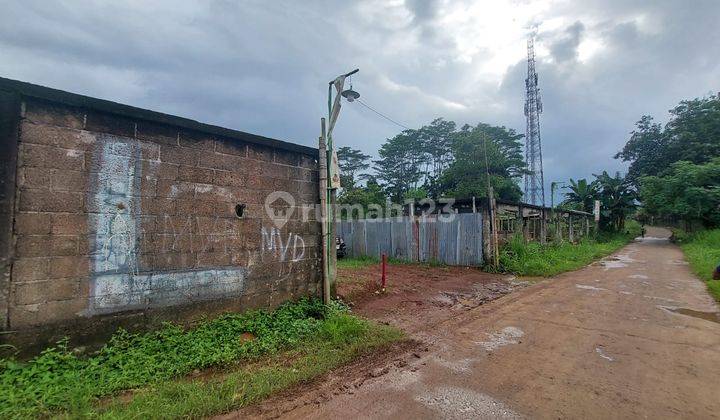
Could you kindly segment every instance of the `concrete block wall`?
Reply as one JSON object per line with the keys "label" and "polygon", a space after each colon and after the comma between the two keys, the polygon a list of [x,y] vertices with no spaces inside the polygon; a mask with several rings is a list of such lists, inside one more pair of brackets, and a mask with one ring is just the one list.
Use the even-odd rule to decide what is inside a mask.
{"label": "concrete block wall", "polygon": [[[0,306],[5,315],[4,342],[47,342],[64,335],[90,337],[110,331],[118,325],[140,328],[166,319],[184,321],[200,314],[274,306],[291,297],[320,294],[320,228],[313,211],[300,211],[319,203],[316,150],[275,141],[264,143],[252,136],[224,135],[222,131],[187,128],[183,119],[176,126],[171,118],[158,118],[153,112],[146,116],[141,110],[113,113],[112,105],[101,110],[15,93],[14,103],[17,118],[6,143],[16,142],[17,151],[10,244],[4,256],[11,270]],[[266,198],[281,197],[266,206]]]}

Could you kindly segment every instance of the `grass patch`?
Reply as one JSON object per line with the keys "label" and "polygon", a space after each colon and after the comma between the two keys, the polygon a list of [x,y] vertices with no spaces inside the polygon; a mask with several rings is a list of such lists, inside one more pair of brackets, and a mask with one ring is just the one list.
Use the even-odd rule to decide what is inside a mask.
{"label": "grass patch", "polygon": [[399,265],[414,265],[424,267],[448,267],[448,265],[441,261],[436,259],[432,259],[427,261],[420,262],[401,259],[393,257],[388,257],[388,264]]}
{"label": "grass patch", "polygon": [[639,234],[639,226],[629,223],[626,232],[610,234],[604,233],[596,239],[583,239],[577,244],[566,243],[542,245],[536,242],[526,243],[521,235],[515,236],[502,248],[500,255],[500,266],[503,271],[525,276],[552,276],[564,272],[578,269],[600,258],[607,256],[623,246]]}
{"label": "grass patch", "polygon": [[673,237],[680,245],[688,261],[693,272],[701,279],[706,282],[708,290],[715,299],[720,302],[720,280],[712,280],[712,273],[714,269],[720,262],[720,229],[702,231],[692,234],[686,234],[682,232],[673,231]]}
{"label": "grass patch", "polygon": [[[62,414],[72,417],[154,418],[209,415],[244,406],[299,381],[306,380],[347,362],[365,351],[402,338],[399,331],[352,316],[340,305],[325,306],[318,299],[303,299],[297,302],[284,304],[273,312],[257,311],[241,314],[229,314],[204,322],[189,331],[170,324],[155,332],[134,335],[121,330],[98,352],[86,358],[77,357],[63,341],[25,364],[6,358],[0,362],[0,418],[29,418]],[[231,371],[224,378],[206,381],[175,380],[195,370],[216,367]],[[139,388],[130,399],[116,397],[120,391]],[[109,396],[110,400],[98,405],[100,398]]]}
{"label": "grass patch", "polygon": [[374,265],[379,265],[380,261],[378,258],[369,256],[361,256],[359,257],[354,257],[350,258],[348,257],[337,259],[337,269],[358,269]]}
{"label": "grass patch", "polygon": [[[358,269],[376,265],[379,269],[381,263],[379,258],[370,256],[363,256],[359,257],[337,259],[337,267],[340,269]],[[447,267],[447,265],[440,261],[436,260],[432,260],[425,262],[410,261],[393,257],[387,257],[387,265],[415,265],[429,267]]]}
{"label": "grass patch", "polygon": [[328,319],[319,330],[317,335],[294,350],[275,355],[255,366],[238,369],[221,378],[208,381],[196,380],[189,382],[169,382],[141,391],[128,403],[117,399],[103,409],[94,413],[103,418],[159,418],[202,417],[237,409],[261,400],[271,394],[301,382],[306,381],[351,361],[361,355],[402,338],[402,334],[397,330],[384,326],[379,326],[347,314],[338,314]]}

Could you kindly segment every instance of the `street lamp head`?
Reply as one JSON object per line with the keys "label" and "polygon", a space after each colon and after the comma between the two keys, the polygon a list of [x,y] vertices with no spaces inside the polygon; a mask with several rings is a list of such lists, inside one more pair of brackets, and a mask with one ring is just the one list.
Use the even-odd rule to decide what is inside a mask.
{"label": "street lamp head", "polygon": [[352,85],[351,84],[350,88],[341,92],[341,96],[345,98],[348,102],[352,102],[359,98],[360,94],[352,89]]}

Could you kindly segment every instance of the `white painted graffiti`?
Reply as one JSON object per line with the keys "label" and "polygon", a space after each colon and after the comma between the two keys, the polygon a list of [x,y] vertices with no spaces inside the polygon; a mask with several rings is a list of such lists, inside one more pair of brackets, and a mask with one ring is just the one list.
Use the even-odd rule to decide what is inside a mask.
{"label": "white painted graffiti", "polygon": [[95,256],[93,269],[95,273],[124,271],[137,274],[138,269],[136,256],[137,236],[134,214],[137,210],[137,201],[132,192],[139,188],[136,184],[136,165],[132,159],[137,150],[137,146],[128,141],[109,141],[102,144],[96,159],[99,170],[94,180],[95,184],[89,201],[97,212],[89,215],[90,223],[94,225],[95,239]]}
{"label": "white painted graffiti", "polygon": [[264,226],[261,229],[263,255],[268,252],[280,261],[283,262],[287,261],[289,256],[291,262],[295,262],[299,261],[304,257],[305,249],[305,244],[304,240],[301,236],[290,232],[287,236],[285,240],[279,228],[273,227],[268,231]]}
{"label": "white painted graffiti", "polygon": [[[158,245],[162,252],[187,251],[197,254],[216,252],[230,253],[242,251],[240,245],[242,236],[236,229],[232,221],[218,216],[204,218],[204,223],[199,223],[195,216],[189,216],[183,217],[164,215],[160,224],[162,228],[157,232],[160,236],[160,241]],[[190,246],[183,246],[185,242],[189,242]],[[193,229],[196,223],[198,228]]]}
{"label": "white painted graffiti", "polygon": [[103,243],[100,260],[103,264],[103,272],[117,270],[121,267],[125,267],[129,272],[137,274],[139,271],[136,256],[136,244],[134,232],[134,227],[131,227],[128,219],[128,215],[119,211],[110,222],[108,229],[108,233]]}
{"label": "white painted graffiti", "polygon": [[238,249],[241,242],[229,221],[209,218],[200,223],[199,218],[191,216],[186,218],[174,216],[172,220],[166,215],[156,225],[154,217],[150,217],[148,233],[143,227],[146,219],[141,213],[141,176],[140,145],[137,141],[103,134],[94,152],[92,165],[95,170],[87,199],[90,210],[88,217],[93,236],[89,241],[93,257],[91,272],[88,308],[85,312],[87,316],[130,309],[183,304],[222,297],[242,295],[250,266],[226,266],[195,268],[191,265],[175,264],[172,271],[149,271],[146,263],[138,259],[144,251],[163,255],[186,251],[194,256],[204,253],[227,253]]}

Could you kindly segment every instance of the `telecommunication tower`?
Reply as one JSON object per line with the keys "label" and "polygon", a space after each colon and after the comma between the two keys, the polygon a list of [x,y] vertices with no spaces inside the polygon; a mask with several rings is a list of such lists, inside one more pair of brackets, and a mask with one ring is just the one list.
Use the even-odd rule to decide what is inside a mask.
{"label": "telecommunication tower", "polygon": [[526,98],[524,110],[526,119],[525,156],[529,172],[524,179],[524,200],[531,204],[545,206],[544,185],[544,179],[542,161],[542,153],[540,133],[540,115],[542,112],[542,106],[538,84],[538,77],[535,66],[534,39],[531,35],[527,42],[528,64],[526,83]]}

